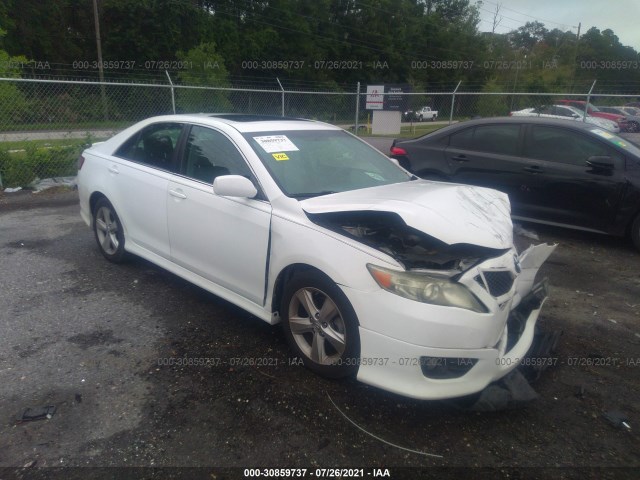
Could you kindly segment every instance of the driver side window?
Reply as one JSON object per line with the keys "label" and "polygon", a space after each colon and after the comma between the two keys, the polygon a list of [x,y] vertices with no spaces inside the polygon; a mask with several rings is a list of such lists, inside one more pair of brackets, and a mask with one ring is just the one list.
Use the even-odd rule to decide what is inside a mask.
{"label": "driver side window", "polygon": [[212,129],[199,126],[192,126],[186,145],[183,172],[186,176],[212,185],[215,177],[227,175],[240,175],[251,179],[251,173],[244,159],[236,147],[226,136]]}

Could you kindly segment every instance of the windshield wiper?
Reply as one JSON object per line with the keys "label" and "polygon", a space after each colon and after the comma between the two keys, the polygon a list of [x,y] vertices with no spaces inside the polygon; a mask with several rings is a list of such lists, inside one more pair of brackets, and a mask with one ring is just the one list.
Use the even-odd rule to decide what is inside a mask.
{"label": "windshield wiper", "polygon": [[288,196],[296,199],[309,198],[337,193],[338,192],[332,191],[319,191],[321,192],[297,193],[293,194],[289,194]]}

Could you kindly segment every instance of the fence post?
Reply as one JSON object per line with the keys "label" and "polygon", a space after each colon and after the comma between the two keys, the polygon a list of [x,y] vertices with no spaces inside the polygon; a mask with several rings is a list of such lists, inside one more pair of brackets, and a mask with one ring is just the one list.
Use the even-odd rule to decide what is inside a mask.
{"label": "fence post", "polygon": [[583,122],[586,122],[586,118],[588,114],[588,110],[590,101],[591,94],[597,81],[597,78],[593,83],[587,95],[587,96],[583,118]]}
{"label": "fence post", "polygon": [[360,86],[360,82],[357,82],[356,100],[355,119],[355,124],[354,131],[356,136],[358,135],[359,129],[359,104]]}
{"label": "fence post", "polygon": [[282,96],[282,101],[281,99],[282,105],[282,115],[280,116],[284,117],[285,115],[285,91],[278,77],[276,79],[279,85],[282,92],[281,94]]}
{"label": "fence post", "polygon": [[175,98],[174,87],[173,83],[169,74],[167,70],[165,70],[165,72],[171,86],[170,91],[171,89],[172,106],[173,114],[176,114]]}
{"label": "fence post", "polygon": [[457,91],[461,83],[461,80],[460,80],[457,85],[452,94],[451,108],[450,112],[449,125],[453,124],[452,123],[453,113],[454,109],[455,97]]}

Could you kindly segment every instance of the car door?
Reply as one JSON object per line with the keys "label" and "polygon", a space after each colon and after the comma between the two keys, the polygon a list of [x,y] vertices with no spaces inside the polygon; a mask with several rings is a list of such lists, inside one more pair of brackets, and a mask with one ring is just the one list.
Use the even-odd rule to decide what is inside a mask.
{"label": "car door", "polygon": [[[595,230],[606,231],[608,226],[614,221],[625,186],[624,167],[624,157],[604,142],[590,136],[586,133],[556,126],[530,125],[526,134],[524,155],[539,162],[539,170],[530,174],[536,178],[536,187],[530,191],[533,205],[531,214],[533,218]],[[596,163],[608,159],[613,164],[613,168],[598,167]]]}
{"label": "car door", "polygon": [[126,231],[127,242],[132,242],[147,250],[166,258],[170,257],[169,238],[166,219],[167,191],[169,180],[177,168],[176,148],[183,129],[183,124],[171,122],[160,122],[149,125],[131,137],[112,156],[107,166],[110,184],[109,190],[114,193],[111,200],[119,214]]}
{"label": "car door", "polygon": [[527,213],[530,200],[531,182],[535,180],[528,172],[538,168],[538,161],[521,157],[522,123],[497,123],[471,127],[452,134],[445,152],[452,180],[456,182],[493,188],[508,194],[512,205],[512,212],[522,214]]}
{"label": "car door", "polygon": [[190,129],[185,141],[180,172],[171,179],[168,190],[168,222],[172,260],[185,268],[258,304],[263,304],[266,274],[271,214],[271,204],[262,198],[235,198],[218,196],[213,192],[212,184],[215,177],[225,175],[243,175],[253,180],[258,189],[258,184],[239,149],[225,134],[212,128],[194,125]]}

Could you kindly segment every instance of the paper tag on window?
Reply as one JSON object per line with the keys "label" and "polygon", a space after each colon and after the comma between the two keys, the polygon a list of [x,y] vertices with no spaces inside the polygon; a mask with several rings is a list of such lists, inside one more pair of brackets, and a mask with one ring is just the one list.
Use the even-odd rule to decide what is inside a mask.
{"label": "paper tag on window", "polygon": [[253,137],[256,142],[268,153],[284,152],[291,151],[297,151],[299,150],[287,136],[283,135],[273,135],[267,136]]}
{"label": "paper tag on window", "polygon": [[591,131],[596,134],[604,138],[609,139],[614,138],[614,135],[610,133],[600,129],[592,129]]}

